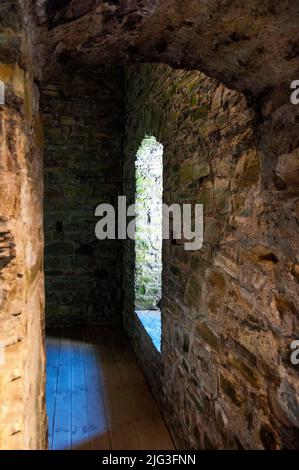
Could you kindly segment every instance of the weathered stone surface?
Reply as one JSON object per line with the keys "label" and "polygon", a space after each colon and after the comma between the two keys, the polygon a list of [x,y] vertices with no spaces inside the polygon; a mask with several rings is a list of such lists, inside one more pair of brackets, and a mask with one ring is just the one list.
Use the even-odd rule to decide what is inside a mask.
{"label": "weathered stone surface", "polygon": [[288,188],[298,188],[299,180],[299,147],[292,152],[292,153],[280,155],[278,159],[275,171],[276,175],[281,178]]}
{"label": "weathered stone surface", "polygon": [[83,72],[71,76],[62,76],[44,87],[42,91],[42,102],[44,117],[45,143],[44,168],[45,180],[44,205],[46,295],[46,312],[47,326],[90,325],[110,324],[121,320],[121,288],[120,277],[121,241],[99,241],[95,235],[95,225],[98,220],[95,216],[95,209],[99,204],[108,202],[117,206],[117,196],[121,194],[121,148],[123,131],[122,104],[122,70],[116,67],[110,70],[99,70],[91,76]]}
{"label": "weathered stone surface", "polygon": [[45,33],[47,67],[50,74],[55,74],[56,65],[69,62],[70,67],[72,62],[84,67],[92,67],[105,63],[133,61],[151,61],[167,63],[175,67],[198,69],[230,86],[239,90],[249,90],[255,94],[281,83],[287,83],[298,73],[298,28],[299,16],[298,5],[291,0],[279,1],[268,0],[262,3],[258,0],[251,0],[244,3],[237,0],[227,1],[210,0],[206,2],[195,0],[155,0],[114,2],[104,1],[73,0],[66,2],[49,2],[48,29]]}
{"label": "weathered stone surface", "polygon": [[42,449],[46,447],[45,382],[44,323],[43,233],[42,212],[42,196],[43,192],[41,122],[39,110],[39,95],[34,81],[39,77],[32,72],[38,69],[31,48],[34,36],[34,23],[30,9],[31,2],[18,2],[2,1],[0,7],[0,78],[5,84],[5,104],[0,106],[0,309],[0,342],[4,349],[4,363],[0,365],[0,449]]}
{"label": "weathered stone surface", "polygon": [[[296,217],[297,189],[294,185],[296,171],[288,172],[287,160],[296,161],[296,152],[288,149],[298,147],[297,125],[284,124],[276,137],[275,132],[279,117],[265,112],[257,130],[255,111],[249,107],[244,97],[197,72],[176,71],[164,65],[129,66],[126,77],[126,110],[128,118],[126,128],[124,174],[125,189],[133,200],[133,178],[134,155],[145,133],[153,134],[164,146],[164,203],[200,202],[204,203],[204,246],[199,252],[184,252],[183,245],[163,242],[162,322],[162,354],[153,365],[153,353],[135,319],[131,292],[127,288],[134,271],[131,261],[134,251],[133,243],[126,243],[124,249],[124,319],[135,349],[148,376],[176,442],[179,448],[256,448],[277,449],[298,447],[298,371],[290,362],[290,343],[297,336],[298,284],[296,266],[298,254],[298,223]],[[262,103],[265,110],[282,104],[275,93]],[[286,185],[278,190],[274,168],[278,170]],[[287,107],[292,123],[297,112],[290,103]],[[192,103],[196,103],[201,112],[192,114]],[[198,168],[204,169],[197,179],[193,176]],[[287,143],[285,137],[294,139]]]}
{"label": "weathered stone surface", "polygon": [[[99,246],[90,241],[95,228],[84,208],[97,206],[100,186],[102,202],[113,202],[120,189],[122,168],[115,166],[116,155],[120,156],[119,112],[122,81],[111,91],[117,77],[109,75],[109,67],[98,90],[94,80],[103,67],[138,62],[164,62],[176,67],[202,71],[234,89],[230,89],[198,72],[175,71],[166,66],[146,65],[129,68],[126,83],[126,107],[127,129],[123,158],[124,187],[130,201],[134,202],[134,156],[146,132],[155,136],[164,146],[164,202],[202,202],[205,208],[204,247],[199,253],[185,252],[181,242],[164,243],[163,305],[162,314],[162,356],[154,349],[134,313],[134,243],[125,244],[123,263],[124,321],[179,448],[298,448],[298,367],[290,363],[290,342],[299,336],[298,304],[299,254],[298,223],[299,213],[298,190],[299,107],[290,104],[290,81],[298,78],[298,3],[291,0],[208,1],[188,0],[101,1],[83,0],[2,1],[0,7],[0,79],[5,82],[7,104],[1,108],[0,215],[0,340],[4,342],[6,363],[1,368],[0,448],[35,449],[46,447],[46,422],[44,402],[42,172],[41,168],[42,124],[39,114],[40,65],[44,68],[43,99],[51,105],[43,110],[46,124],[46,190],[47,278],[53,277],[48,290],[48,317],[66,324],[74,313],[74,305],[82,303],[86,321],[99,322],[97,303],[108,306],[104,317],[115,318],[116,304],[119,310],[120,253],[109,242]],[[91,108],[78,95],[78,89],[95,106]],[[96,104],[105,102],[103,117]],[[75,314],[76,322],[81,321],[79,309]],[[98,100],[90,99],[91,87]]]}

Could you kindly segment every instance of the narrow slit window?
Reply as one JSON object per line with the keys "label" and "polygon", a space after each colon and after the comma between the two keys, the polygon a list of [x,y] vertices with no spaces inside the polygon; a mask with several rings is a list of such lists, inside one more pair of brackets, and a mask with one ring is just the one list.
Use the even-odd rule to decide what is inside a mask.
{"label": "narrow slit window", "polygon": [[136,182],[136,199],[135,203],[136,211],[135,269],[135,311],[157,349],[161,350],[161,314],[160,310],[162,291],[162,204],[163,182],[163,146],[152,136],[145,136],[137,153],[135,166]]}

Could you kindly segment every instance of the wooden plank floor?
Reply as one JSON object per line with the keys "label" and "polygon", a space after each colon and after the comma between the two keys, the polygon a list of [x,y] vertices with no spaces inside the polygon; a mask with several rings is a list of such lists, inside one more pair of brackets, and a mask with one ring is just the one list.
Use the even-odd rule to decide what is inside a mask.
{"label": "wooden plank floor", "polygon": [[65,450],[78,449],[101,450],[170,450],[174,448],[169,433],[125,335],[121,328],[82,328],[78,330],[60,330],[48,332],[46,343],[47,347],[47,406],[49,433],[49,449]]}

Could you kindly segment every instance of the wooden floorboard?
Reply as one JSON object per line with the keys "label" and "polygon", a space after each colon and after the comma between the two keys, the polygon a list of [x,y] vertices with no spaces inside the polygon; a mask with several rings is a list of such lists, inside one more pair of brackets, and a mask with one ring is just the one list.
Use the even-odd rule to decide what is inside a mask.
{"label": "wooden floorboard", "polygon": [[71,400],[72,404],[71,411],[71,420],[72,424],[71,433],[71,449],[77,449],[88,450],[90,449],[89,426],[87,408],[87,396],[86,391],[87,385],[85,381],[85,378],[82,349],[82,342],[81,337],[72,337],[71,344]]}
{"label": "wooden floorboard", "polygon": [[94,450],[132,450],[145,449],[170,450],[174,448],[171,438],[146,381],[138,365],[125,333],[118,328],[85,328],[50,332],[47,341],[47,408],[49,424],[49,448],[57,450],[83,449]]}
{"label": "wooden floorboard", "polygon": [[71,409],[72,405],[71,398],[71,340],[66,338],[61,338],[60,343],[59,368],[58,375],[58,380],[56,398],[56,402],[53,431],[53,449],[58,450],[67,450],[71,449],[71,428],[72,424],[71,419]]}
{"label": "wooden floorboard", "polygon": [[58,378],[59,364],[60,342],[60,338],[53,337],[49,337],[46,339],[47,359],[47,363],[46,372],[47,376],[46,387],[47,413],[48,411],[48,438],[49,448],[52,449],[53,443],[53,431],[55,410],[56,404],[57,390]]}
{"label": "wooden floorboard", "polygon": [[88,330],[84,330],[84,343],[82,347],[87,399],[87,407],[90,438],[90,448],[93,450],[107,450],[111,449],[111,444],[104,401],[100,374],[99,374],[96,354],[94,344],[92,343],[88,334]]}
{"label": "wooden floorboard", "polygon": [[150,449],[159,450],[174,450],[174,447],[168,431],[162,419],[160,418],[152,418],[138,419],[135,423],[136,430],[140,444],[141,450],[146,450]]}

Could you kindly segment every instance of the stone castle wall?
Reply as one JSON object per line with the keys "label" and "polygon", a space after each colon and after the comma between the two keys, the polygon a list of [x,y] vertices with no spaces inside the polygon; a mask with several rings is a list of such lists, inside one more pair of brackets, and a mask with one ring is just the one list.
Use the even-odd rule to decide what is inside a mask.
{"label": "stone castle wall", "polygon": [[0,449],[42,449],[46,447],[45,380],[44,325],[43,227],[42,204],[43,181],[42,170],[42,121],[39,109],[39,91],[35,82],[40,78],[38,66],[38,56],[35,46],[36,20],[33,16],[35,12],[31,10],[32,2],[25,0],[21,2],[0,2],[0,32],[1,36],[0,55],[0,79],[5,83],[5,104],[0,106],[0,302],[0,344],[1,350],[0,373]]}
{"label": "stone castle wall", "polygon": [[[298,307],[299,303],[299,202],[299,107],[290,105],[290,81],[298,79],[297,2],[247,2],[244,8],[225,2],[208,1],[204,12],[198,2],[162,2],[158,8],[147,8],[140,1],[132,13],[125,2],[67,2],[51,2],[50,18],[45,17],[46,0],[1,1],[0,7],[0,79],[5,85],[5,104],[0,106],[0,419],[0,449],[44,449],[46,445],[44,322],[42,119],[40,109],[41,65],[49,82],[43,92],[43,109],[46,126],[45,195],[47,300],[49,325],[96,324],[120,321],[122,272],[124,294],[124,323],[179,448],[299,448],[298,366],[290,364],[290,343],[299,337]],[[197,72],[175,71],[164,65],[128,67],[126,85],[126,137],[124,149],[124,189],[132,204],[135,196],[134,157],[145,134],[153,135],[164,145],[164,202],[198,202],[204,205],[205,241],[202,250],[188,253],[178,241],[163,242],[162,356],[156,351],[134,313],[134,242],[125,242],[122,268],[120,242],[99,243],[94,237],[94,208],[101,202],[113,202],[122,191],[122,74],[99,69],[104,63],[122,63],[128,60],[155,60],[177,66],[199,68],[246,94],[242,96]],[[40,20],[43,31],[39,38],[36,26]],[[74,66],[83,70],[79,76],[72,73]],[[45,52],[38,51],[44,41]],[[210,28],[204,28],[209,16]]]}
{"label": "stone castle wall", "polygon": [[121,240],[98,240],[95,235],[95,225],[98,220],[95,216],[95,208],[102,203],[110,203],[117,208],[117,196],[121,194],[122,99],[122,73],[117,67],[111,70],[68,75],[48,84],[43,90],[43,107],[45,131],[45,147],[44,164],[45,182],[44,205],[46,297],[46,312],[47,326],[90,325],[110,324],[121,320]]}
{"label": "stone castle wall", "polygon": [[163,241],[162,332],[162,356],[155,354],[152,343],[144,341],[144,333],[134,314],[134,293],[131,287],[134,274],[134,242],[125,242],[123,267],[124,277],[124,323],[177,444],[181,448],[219,448],[272,449],[297,447],[299,438],[298,367],[290,363],[290,344],[298,335],[298,175],[287,171],[287,163],[292,161],[295,169],[298,143],[296,114],[284,89],[251,101],[252,109],[244,96],[199,73],[172,69],[164,65],[141,65],[127,69],[126,126],[124,173],[124,188],[132,203],[134,196],[134,157],[145,134],[154,135],[164,148],[164,203],[202,203],[204,207],[204,245],[200,251],[186,252],[181,242]]}

